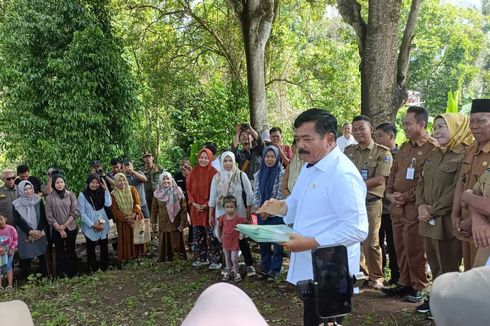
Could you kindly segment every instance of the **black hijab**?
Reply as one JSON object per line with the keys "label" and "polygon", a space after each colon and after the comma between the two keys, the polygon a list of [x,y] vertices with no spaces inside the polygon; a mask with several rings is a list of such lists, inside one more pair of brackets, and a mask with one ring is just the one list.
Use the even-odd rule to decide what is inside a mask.
{"label": "black hijab", "polygon": [[61,199],[62,199],[65,197],[66,193],[66,183],[62,190],[57,190],[55,186],[57,179],[61,178],[64,182],[65,180],[65,179],[63,175],[59,174],[54,174],[56,175],[52,176],[52,180],[51,187],[52,185],[52,190],[56,192]]}
{"label": "black hijab", "polygon": [[[91,174],[88,178],[86,187],[83,193],[86,199],[93,207],[96,211],[100,210],[100,209],[104,208],[105,196],[105,191],[103,188],[102,189],[100,176],[97,174]],[[95,191],[90,189],[89,184],[96,178],[99,182],[99,186]]]}

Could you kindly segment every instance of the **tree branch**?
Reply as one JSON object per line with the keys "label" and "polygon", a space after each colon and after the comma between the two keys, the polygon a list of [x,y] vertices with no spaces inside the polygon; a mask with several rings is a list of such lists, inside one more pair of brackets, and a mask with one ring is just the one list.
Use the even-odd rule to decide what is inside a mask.
{"label": "tree branch", "polygon": [[367,26],[361,15],[361,5],[355,0],[337,0],[337,6],[340,13],[343,18],[347,23],[353,27],[356,33],[357,37],[360,56],[362,57],[364,52]]}
{"label": "tree branch", "polygon": [[410,11],[408,16],[406,25],[404,31],[402,41],[400,47],[397,65],[397,82],[402,88],[406,83],[407,75],[409,64],[410,53],[412,48],[412,43],[417,22],[420,10],[422,0],[412,0]]}

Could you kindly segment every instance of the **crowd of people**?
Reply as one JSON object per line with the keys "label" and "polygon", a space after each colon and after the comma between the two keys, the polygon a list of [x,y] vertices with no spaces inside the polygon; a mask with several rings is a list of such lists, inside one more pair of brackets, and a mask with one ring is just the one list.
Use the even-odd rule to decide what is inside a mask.
{"label": "crowd of people", "polygon": [[[76,239],[80,227],[86,240],[88,265],[92,271],[108,269],[108,246],[109,220],[113,220],[117,228],[117,261],[124,262],[146,254],[146,245],[133,243],[132,227],[136,220],[149,219],[159,238],[158,257],[159,261],[171,261],[176,257],[187,259],[183,229],[189,228],[187,241],[192,252],[194,267],[222,270],[223,280],[239,282],[243,279],[238,268],[239,252],[244,256],[247,277],[257,275],[249,241],[235,230],[236,223],[256,223],[260,225],[295,224],[299,220],[281,213],[281,209],[258,209],[279,201],[297,206],[296,195],[290,199],[300,176],[322,158],[305,160],[312,151],[307,149],[313,139],[297,134],[292,146],[283,144],[281,129],[276,127],[260,135],[249,123],[237,124],[230,148],[218,152],[213,143],[206,143],[197,154],[197,163],[193,168],[184,157],[179,163],[179,171],[173,175],[155,163],[151,152],[144,153],[142,169],[135,169],[131,160],[112,159],[110,172],[105,173],[99,160],[92,161],[85,189],[77,196],[66,188],[64,172],[53,168],[48,171],[48,182],[44,185],[39,178],[30,175],[28,166],[20,165],[16,171],[4,170],[2,177],[4,184],[0,189],[0,253],[7,278],[7,289],[12,289],[12,255],[17,251],[22,277],[31,273],[31,261],[36,258],[44,275],[51,273],[47,249],[54,245],[56,256],[56,275],[69,277],[77,274]],[[395,143],[397,127],[387,122],[374,127],[369,117],[360,115],[342,127],[342,136],[335,139],[335,129],[325,134],[333,134],[333,148],[344,153],[338,160],[350,159],[358,174],[350,182],[360,177],[366,192],[362,208],[367,213],[367,237],[362,237],[362,229],[351,229],[358,239],[362,239],[359,265],[368,278],[367,286],[394,297],[402,297],[409,302],[421,302],[429,284],[428,269],[433,280],[447,272],[458,271],[462,261],[465,270],[489,264],[490,246],[488,188],[490,178],[490,100],[473,100],[470,116],[459,113],[447,113],[434,116],[432,136],[428,131],[429,113],[424,107],[410,106],[403,120],[403,128],[407,141],[399,146]],[[284,246],[276,243],[260,243],[260,265],[259,280],[278,281],[283,263]],[[323,188],[321,184],[303,184],[298,186],[313,192],[308,201],[318,195],[313,190]],[[337,190],[344,189],[336,182],[336,175],[329,175],[325,182],[337,185]],[[427,299],[416,309],[421,312],[430,311]],[[332,210],[343,205],[341,200],[332,204]],[[100,247],[100,256],[96,257],[96,246]],[[314,221],[310,221],[306,228],[314,227]],[[384,270],[388,264],[389,277]]]}

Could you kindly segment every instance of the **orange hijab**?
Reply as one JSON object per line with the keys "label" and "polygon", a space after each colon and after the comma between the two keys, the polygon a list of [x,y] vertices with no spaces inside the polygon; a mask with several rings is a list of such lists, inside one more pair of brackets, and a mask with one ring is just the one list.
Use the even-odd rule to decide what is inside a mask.
{"label": "orange hijab", "polygon": [[204,152],[208,155],[209,159],[209,163],[206,167],[202,167],[199,163],[192,169],[187,179],[190,186],[191,184],[190,190],[195,200],[199,204],[203,204],[208,202],[210,195],[210,188],[213,177],[218,171],[211,164],[214,158],[213,154],[210,150],[205,148],[200,150],[197,157],[199,158],[202,152]]}

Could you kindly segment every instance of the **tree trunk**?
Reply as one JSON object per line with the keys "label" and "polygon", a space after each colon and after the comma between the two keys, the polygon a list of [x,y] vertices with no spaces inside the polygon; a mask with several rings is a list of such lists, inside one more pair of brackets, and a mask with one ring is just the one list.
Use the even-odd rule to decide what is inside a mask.
{"label": "tree trunk", "polygon": [[400,0],[371,0],[369,3],[368,27],[366,31],[364,54],[361,59],[361,113],[370,117],[375,125],[388,121],[394,121],[397,109],[399,109],[392,106],[393,93],[397,78],[397,62],[398,52],[397,39],[398,24],[400,16]]}
{"label": "tree trunk", "polygon": [[395,122],[396,114],[407,98],[406,84],[410,53],[415,28],[420,9],[421,0],[412,0],[411,7],[404,30],[400,46],[398,49],[398,35],[401,6],[401,0],[369,0],[368,23],[363,20],[361,13],[361,5],[355,0],[337,0],[338,8],[345,21],[353,27],[356,32],[361,60],[361,113],[370,117],[375,126],[383,122]]}
{"label": "tree trunk", "polygon": [[250,116],[250,120],[252,125],[257,131],[261,132],[268,129],[268,115],[265,82],[265,48],[270,35],[274,13],[274,0],[251,0],[244,2],[240,0],[228,0],[240,22],[241,26],[247,65],[247,79],[249,100]]}

